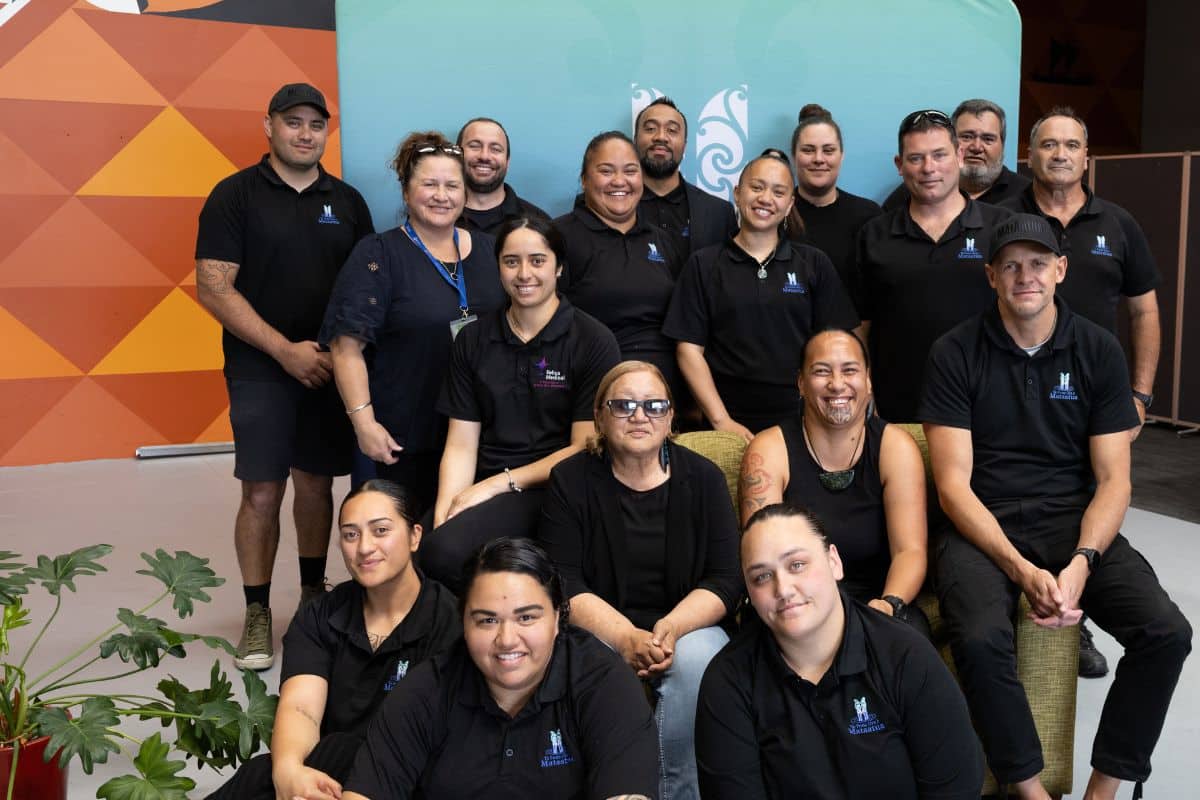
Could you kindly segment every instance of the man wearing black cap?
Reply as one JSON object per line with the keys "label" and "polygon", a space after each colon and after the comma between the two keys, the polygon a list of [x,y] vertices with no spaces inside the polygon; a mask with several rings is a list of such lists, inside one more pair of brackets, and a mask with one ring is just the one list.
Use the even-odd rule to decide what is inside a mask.
{"label": "man wearing black cap", "polygon": [[322,593],[332,518],[332,477],[350,472],[355,437],[331,380],[331,357],[315,342],[336,275],[358,239],[373,231],[370,213],[358,191],[324,171],[320,164],[327,140],[329,112],[323,94],[311,84],[287,84],[272,97],[263,123],[270,150],[259,163],[218,182],[201,212],[196,250],[198,299],[222,323],[226,377],[235,447],[235,477],[241,481],[242,496],[235,523],[235,545],[247,603],[245,624],[234,662],[243,669],[268,669],[274,659],[269,598],[271,577],[279,538],[280,510],[288,476],[292,477],[303,602]]}
{"label": "man wearing black cap", "polygon": [[1074,626],[1085,612],[1126,648],[1102,712],[1091,758],[1093,769],[1084,798],[1113,798],[1122,779],[1140,783],[1150,776],[1150,759],[1191,641],[1191,627],[1162,588],[1147,562],[1118,531],[1130,500],[1130,431],[1140,423],[1129,397],[1129,379],[1122,350],[1110,332],[1071,311],[1054,292],[1067,273],[1067,261],[1048,222],[1040,215],[1020,214],[995,226],[985,272],[999,302],[941,337],[931,350],[918,414],[925,427],[939,499],[951,525],[935,549],[935,583],[959,676],[994,776],[1023,798],[1048,798],[1038,778],[1043,766],[1040,742],[1016,671],[1012,619],[1021,592],[1030,600],[1034,622],[1050,627]]}

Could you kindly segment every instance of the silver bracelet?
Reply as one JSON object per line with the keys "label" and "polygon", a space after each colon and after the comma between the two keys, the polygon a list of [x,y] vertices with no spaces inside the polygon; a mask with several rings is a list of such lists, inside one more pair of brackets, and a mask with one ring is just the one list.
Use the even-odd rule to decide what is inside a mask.
{"label": "silver bracelet", "polygon": [[351,409],[346,410],[346,414],[349,416],[354,414],[362,410],[371,405],[373,401],[369,400]]}
{"label": "silver bracelet", "polygon": [[516,493],[520,493],[524,490],[521,487],[517,486],[513,478],[510,468],[505,467],[503,470],[508,479],[509,491]]}

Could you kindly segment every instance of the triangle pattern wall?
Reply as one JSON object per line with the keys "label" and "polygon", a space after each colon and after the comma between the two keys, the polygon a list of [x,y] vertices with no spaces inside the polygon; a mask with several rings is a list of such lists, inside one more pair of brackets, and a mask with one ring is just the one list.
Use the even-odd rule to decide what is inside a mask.
{"label": "triangle pattern wall", "polygon": [[[139,445],[230,440],[228,405],[221,369],[220,327],[196,301],[193,256],[198,212],[214,182],[257,160],[265,149],[261,120],[270,94],[284,82],[309,81],[324,89],[336,118],[336,52],[334,32],[149,15],[117,14],[67,0],[40,0],[6,23],[0,42],[0,219],[0,334],[9,345],[0,355],[0,466],[131,456]],[[337,138],[331,137],[323,164],[333,173],[341,173]]]}

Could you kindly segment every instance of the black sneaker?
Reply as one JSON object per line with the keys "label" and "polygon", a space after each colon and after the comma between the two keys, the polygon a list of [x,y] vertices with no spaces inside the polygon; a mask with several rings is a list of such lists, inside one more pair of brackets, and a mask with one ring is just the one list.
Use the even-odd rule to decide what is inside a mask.
{"label": "black sneaker", "polygon": [[322,583],[313,585],[301,585],[301,593],[299,605],[297,610],[304,608],[309,603],[325,594],[330,588],[328,582],[323,580]]}
{"label": "black sneaker", "polygon": [[1096,648],[1092,633],[1085,623],[1081,622],[1080,627],[1080,646],[1079,651],[1078,674],[1080,678],[1097,678],[1104,677],[1108,672],[1108,666],[1105,656]]}

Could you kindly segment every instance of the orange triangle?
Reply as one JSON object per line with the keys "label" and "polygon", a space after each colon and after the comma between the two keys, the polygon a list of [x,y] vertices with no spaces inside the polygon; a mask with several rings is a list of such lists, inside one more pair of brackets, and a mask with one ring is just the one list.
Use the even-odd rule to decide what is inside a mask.
{"label": "orange triangle", "polygon": [[5,135],[0,132],[0,162],[4,167],[0,174],[0,195],[23,194],[58,195],[67,195],[71,193],[64,187]]}
{"label": "orange triangle", "polygon": [[115,374],[220,370],[223,365],[220,324],[196,302],[179,289],[174,289],[89,372],[93,374]]}
{"label": "orange triangle", "polygon": [[107,458],[131,458],[139,446],[169,443],[158,431],[123,405],[91,379],[84,378],[51,409],[5,455],[5,461],[16,464],[27,464]]}
{"label": "orange triangle", "polygon": [[194,270],[194,248],[197,236],[198,216],[204,201],[198,198],[89,197],[85,197],[82,202],[172,281],[178,283]]}
{"label": "orange triangle", "polygon": [[[280,86],[286,83],[310,81],[305,70],[293,60],[258,27],[254,26],[218,59],[193,83],[175,99],[177,105],[194,107],[251,110],[265,114],[270,99]],[[331,112],[336,113],[335,108],[327,94],[327,103]]]}
{"label": "orange triangle", "polygon": [[[245,27],[240,25],[144,15],[133,17],[96,10],[79,12],[79,16],[159,91],[169,100],[173,100],[245,34]],[[154,10],[160,10],[161,2],[153,2]]]}
{"label": "orange triangle", "polygon": [[0,69],[0,98],[39,99],[108,103],[166,105],[166,99],[72,10],[61,16]]}
{"label": "orange triangle", "polygon": [[342,177],[342,153],[340,128],[332,131],[328,138],[325,152],[322,159],[322,166],[329,172],[338,177]]}
{"label": "orange triangle", "polygon": [[122,148],[162,110],[162,106],[129,105],[82,102],[60,102],[49,100],[0,100],[0,130],[69,191],[74,192]]}
{"label": "orange triangle", "polygon": [[78,191],[79,195],[101,195],[179,197],[206,197],[217,182],[235,171],[234,165],[209,142],[176,109],[168,107]]}
{"label": "orange triangle", "polygon": [[229,414],[229,407],[227,406],[214,418],[207,428],[196,437],[195,442],[232,442],[233,438]]}
{"label": "orange triangle", "polygon": [[169,441],[183,443],[193,442],[210,424],[214,415],[229,405],[225,381],[221,370],[211,371],[132,375],[92,376],[96,382],[144,420],[148,422]]}
{"label": "orange triangle", "polygon": [[338,77],[336,31],[278,26],[264,26],[260,29],[295,63],[304,65],[309,81],[324,93],[331,110],[338,101]]}
{"label": "orange triangle", "polygon": [[49,197],[22,195],[0,195],[0,219],[4,220],[0,228],[0,264],[19,245],[70,198],[66,196],[53,196]]}
{"label": "orange triangle", "polygon": [[264,112],[260,111],[181,107],[177,110],[233,163],[241,167],[249,166],[259,161],[268,148],[263,126]]}
{"label": "orange triangle", "polygon": [[0,380],[61,377],[82,375],[81,371],[6,310],[0,306],[0,338],[5,344],[0,350]]}
{"label": "orange triangle", "polygon": [[83,371],[88,371],[152,310],[169,290],[163,287],[69,287],[65,288],[0,288],[0,304],[49,344]]}
{"label": "orange triangle", "polygon": [[175,281],[169,279],[77,198],[71,198],[0,263],[0,287],[163,286],[173,285]]}
{"label": "orange triangle", "polygon": [[73,0],[38,0],[38,2],[28,2],[16,16],[10,18],[4,25],[4,35],[0,37],[0,66],[6,63],[71,6]]}
{"label": "orange triangle", "polygon": [[31,462],[13,462],[8,459],[7,452],[19,440],[52,408],[75,386],[84,379],[80,378],[56,378],[25,380],[0,380],[0,466],[11,466],[21,463],[38,463],[37,458]]}

